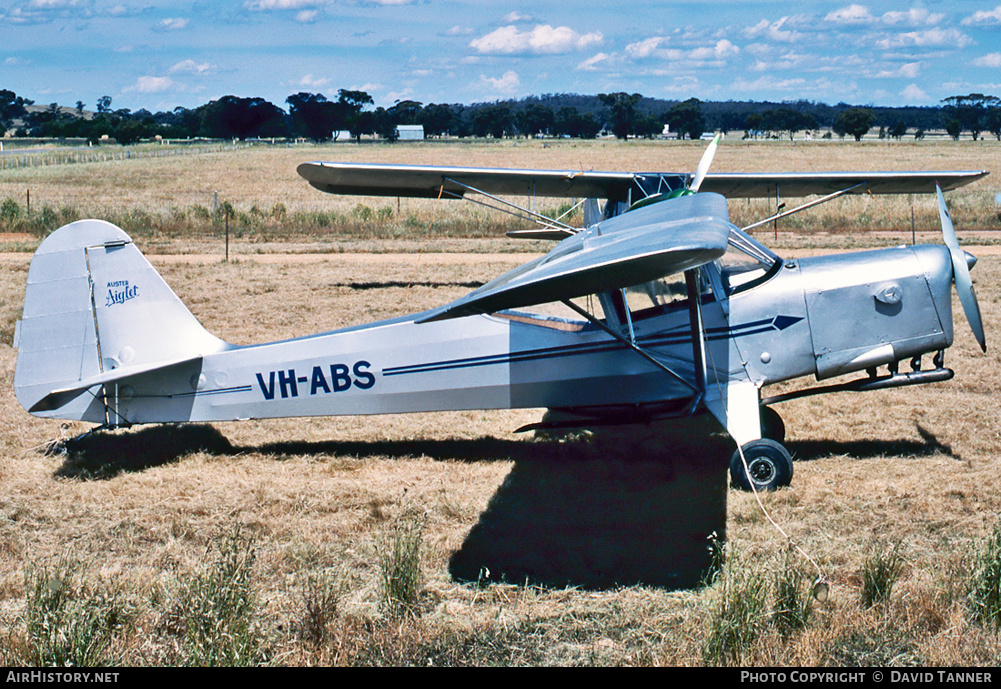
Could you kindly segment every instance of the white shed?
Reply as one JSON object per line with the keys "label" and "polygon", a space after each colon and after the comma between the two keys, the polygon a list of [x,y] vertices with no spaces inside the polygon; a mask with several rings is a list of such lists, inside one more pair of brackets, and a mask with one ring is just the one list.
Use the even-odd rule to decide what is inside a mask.
{"label": "white shed", "polygon": [[397,132],[398,140],[403,141],[422,141],[425,137],[423,125],[397,125]]}

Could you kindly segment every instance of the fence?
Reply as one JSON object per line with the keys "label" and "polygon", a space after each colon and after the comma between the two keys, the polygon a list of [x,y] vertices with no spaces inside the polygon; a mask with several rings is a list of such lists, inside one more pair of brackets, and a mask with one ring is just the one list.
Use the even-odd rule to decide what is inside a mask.
{"label": "fence", "polygon": [[137,147],[108,149],[60,150],[45,150],[19,153],[11,151],[0,155],[0,170],[83,163],[92,163],[136,159],[159,158],[214,153],[234,149],[234,144],[192,145],[159,145],[148,147]]}

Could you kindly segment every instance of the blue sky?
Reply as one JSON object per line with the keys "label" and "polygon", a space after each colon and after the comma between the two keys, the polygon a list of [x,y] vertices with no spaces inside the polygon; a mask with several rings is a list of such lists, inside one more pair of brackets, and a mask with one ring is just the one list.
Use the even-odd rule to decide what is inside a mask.
{"label": "blue sky", "polygon": [[0,0],[0,86],[41,103],[75,104],[80,99],[92,110],[98,97],[110,94],[115,108],[166,110],[179,106],[194,107],[224,95],[261,96],[284,108],[286,96],[303,90],[335,97],[340,88],[365,90],[383,107],[402,99],[443,103],[470,103],[548,93],[637,92],[657,98],[717,100],[807,100],[879,105],[935,105],[947,96],[971,93],[1001,94],[1001,2],[916,0],[857,3],[766,0],[751,2],[609,2],[536,0],[524,5],[474,0],[232,0],[182,3],[153,0]]}

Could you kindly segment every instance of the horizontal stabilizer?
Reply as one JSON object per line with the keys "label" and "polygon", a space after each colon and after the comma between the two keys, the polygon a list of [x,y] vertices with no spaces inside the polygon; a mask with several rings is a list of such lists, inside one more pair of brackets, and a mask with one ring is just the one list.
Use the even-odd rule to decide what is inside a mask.
{"label": "horizontal stabilizer", "polygon": [[450,304],[431,312],[423,321],[439,320],[557,301],[604,292],[642,283],[699,266],[719,258],[725,252],[732,225],[729,221],[726,200],[720,195],[701,193],[651,205],[602,222],[563,240],[551,252],[504,275]]}
{"label": "horizontal stabilizer", "polygon": [[129,379],[142,374],[192,363],[199,361],[202,357],[195,357],[187,359],[115,369],[80,381],[69,387],[50,392],[28,409],[29,413],[37,413],[55,410],[64,406],[91,388],[101,385],[108,385]]}

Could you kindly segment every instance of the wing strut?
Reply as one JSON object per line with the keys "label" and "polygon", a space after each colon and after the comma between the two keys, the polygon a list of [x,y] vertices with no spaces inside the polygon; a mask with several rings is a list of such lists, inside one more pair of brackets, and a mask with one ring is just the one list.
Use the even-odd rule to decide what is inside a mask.
{"label": "wing strut", "polygon": [[707,379],[705,330],[702,315],[701,302],[699,286],[700,278],[698,267],[684,272],[689,302],[689,311],[693,336],[692,340],[693,346],[693,360],[695,369],[696,383],[700,396],[705,394]]}
{"label": "wing strut", "polygon": [[[808,209],[839,197],[867,184],[866,182],[862,182],[849,187],[835,192],[815,200],[808,202],[790,210],[781,212],[747,226],[740,228],[745,232],[749,230]],[[776,187],[776,192],[778,195],[778,187]]]}
{"label": "wing strut", "polygon": [[[443,181],[449,182],[465,189],[484,196],[493,201],[500,206],[489,204],[446,189],[442,186],[442,193],[457,199],[462,199],[527,220],[538,223],[544,227],[551,229],[565,231],[567,236],[574,234],[580,230],[567,224],[506,200],[460,181],[446,176]],[[515,211],[507,210],[512,207]]]}
{"label": "wing strut", "polygon": [[[703,383],[700,387],[688,380],[654,357],[633,341],[611,328],[584,309],[569,300],[561,300],[564,304],[607,333],[674,378],[691,388],[695,395],[686,413],[692,413],[704,396],[705,389],[703,376]],[[703,339],[700,332],[699,340]]]}

